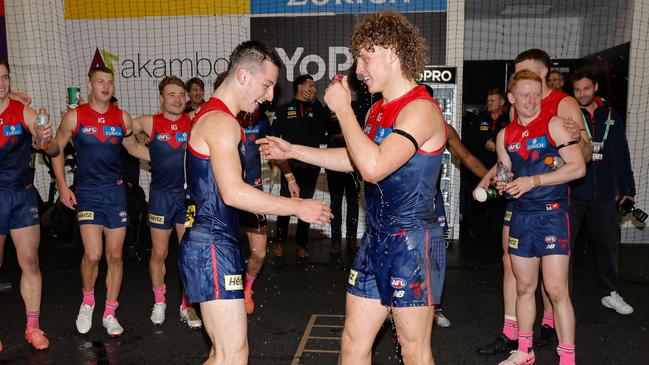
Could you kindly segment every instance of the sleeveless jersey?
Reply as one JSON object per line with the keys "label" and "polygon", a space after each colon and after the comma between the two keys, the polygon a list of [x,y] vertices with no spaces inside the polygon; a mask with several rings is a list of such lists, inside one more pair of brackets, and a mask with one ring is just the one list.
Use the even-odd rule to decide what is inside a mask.
{"label": "sleeveless jersey", "polygon": [[85,187],[108,186],[122,183],[123,171],[122,161],[120,157],[123,137],[126,132],[126,128],[124,124],[122,110],[111,104],[105,113],[100,113],[91,108],[91,104],[87,103],[76,108],[77,118],[77,124],[72,136],[72,142],[75,148],[77,161],[76,181],[77,187]]}
{"label": "sleeveless jersey", "polygon": [[190,119],[188,115],[183,113],[179,119],[175,121],[169,120],[161,113],[153,115],[152,129],[149,144],[149,148],[151,159],[151,187],[157,190],[173,192],[182,192],[184,189],[184,169],[185,153],[190,127]]}
{"label": "sleeveless jersey", "polygon": [[[192,221],[185,223],[191,226],[190,231],[206,233],[212,235],[228,237],[236,242],[239,236],[239,215],[238,210],[225,204],[219,191],[211,165],[209,156],[198,153],[188,143],[188,151],[185,164],[187,184],[187,191],[190,201],[189,206],[188,217]],[[192,120],[192,125],[208,112],[221,111],[234,116],[223,102],[216,98],[211,98],[201,106]],[[241,141],[238,146],[240,160],[243,165],[245,159],[244,134],[241,129]]]}
{"label": "sleeveless jersey", "polygon": [[[418,151],[402,166],[377,184],[365,183],[365,198],[368,223],[372,230],[383,232],[394,233],[405,230],[414,230],[438,225],[435,213],[434,204],[437,188],[437,183],[441,166],[443,146],[439,150],[431,152]],[[439,109],[433,98],[429,95],[424,86],[417,86],[406,94],[390,102],[385,102],[381,99],[373,105],[369,111],[364,131],[370,139],[379,144],[391,133],[398,114],[405,105],[413,100],[420,99],[428,100]]]}
{"label": "sleeveless jersey", "polygon": [[[554,115],[546,110],[542,109],[538,117],[525,126],[520,125],[517,118],[505,128],[504,144],[512,163],[512,171],[515,176],[531,176],[543,174],[552,171],[551,167],[545,164],[544,159],[549,156],[554,157],[559,156],[556,144],[550,135],[548,127],[550,121]],[[536,187],[524,194],[519,198],[513,200],[514,210],[525,211],[542,211],[563,210],[567,209],[568,189],[566,184],[557,185]]]}
{"label": "sleeveless jersey", "polygon": [[263,191],[263,184],[261,170],[261,157],[259,151],[259,146],[254,142],[258,139],[263,138],[270,134],[270,125],[264,113],[258,111],[252,114],[248,113],[240,113],[237,118],[245,134],[245,143],[246,155],[244,179],[246,183]]}
{"label": "sleeveless jersey", "polygon": [[541,105],[541,109],[546,112],[551,116],[556,116],[558,112],[558,107],[560,103],[564,98],[568,96],[566,93],[559,91],[553,89],[546,97],[542,99]]}
{"label": "sleeveless jersey", "polygon": [[25,106],[22,103],[8,98],[9,102],[6,108],[0,115],[0,190],[9,189],[20,189],[32,184],[34,175],[31,165],[32,157],[32,136],[24,120],[24,110]]}

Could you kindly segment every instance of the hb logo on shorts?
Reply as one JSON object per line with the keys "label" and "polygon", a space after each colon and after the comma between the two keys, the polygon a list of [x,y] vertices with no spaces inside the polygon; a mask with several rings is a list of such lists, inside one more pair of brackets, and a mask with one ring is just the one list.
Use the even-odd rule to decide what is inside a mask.
{"label": "hb logo on shorts", "polygon": [[509,237],[508,242],[508,247],[515,249],[518,249],[519,241],[519,239],[511,237]]}
{"label": "hb logo on shorts", "polygon": [[225,288],[227,290],[243,290],[243,286],[242,275],[226,275],[224,276]]}
{"label": "hb logo on shorts", "polygon": [[77,218],[79,221],[94,220],[94,212],[92,211],[81,211],[77,213]]}

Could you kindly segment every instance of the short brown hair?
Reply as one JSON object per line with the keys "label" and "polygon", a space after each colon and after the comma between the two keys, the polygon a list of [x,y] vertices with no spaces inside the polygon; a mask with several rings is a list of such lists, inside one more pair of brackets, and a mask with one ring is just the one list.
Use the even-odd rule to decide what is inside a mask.
{"label": "short brown hair", "polygon": [[[253,67],[260,67],[265,61],[269,61],[279,69],[282,65],[282,61],[276,51],[271,47],[262,42],[254,40],[250,40],[241,43],[234,49],[229,58],[228,75],[229,71],[238,68],[245,64],[251,65]],[[236,73],[232,72],[233,76]]]}
{"label": "short brown hair", "polygon": [[184,89],[185,87],[185,83],[179,78],[173,75],[164,78],[160,81],[159,86],[159,91],[160,95],[163,95],[164,88],[168,85],[175,85],[179,86]]}
{"label": "short brown hair", "polygon": [[204,83],[201,79],[197,77],[193,77],[186,82],[185,86],[185,90],[188,92],[190,92],[193,85],[195,84],[202,88],[204,91]]}
{"label": "short brown hair", "polygon": [[507,101],[505,93],[502,89],[498,88],[494,88],[496,89],[492,89],[487,92],[487,97],[492,95],[496,95],[500,97],[504,100]]}
{"label": "short brown hair", "polygon": [[97,66],[99,67],[94,67],[89,70],[88,75],[88,79],[91,80],[94,75],[99,72],[106,73],[114,76],[114,72],[112,70],[105,66]]}
{"label": "short brown hair", "polygon": [[388,10],[373,14],[367,17],[364,22],[357,24],[351,38],[350,52],[356,58],[358,58],[362,50],[373,51],[373,46],[380,46],[386,48],[394,48],[401,62],[402,73],[406,78],[416,79],[423,70],[427,60],[426,52],[427,48],[425,41],[418,28],[413,25],[405,16]]}
{"label": "short brown hair", "polygon": [[5,66],[7,69],[9,75],[11,73],[9,64],[5,59],[1,58],[0,59],[0,65]]}
{"label": "short brown hair", "polygon": [[512,92],[513,88],[517,85],[518,82],[525,80],[535,81],[541,83],[542,83],[541,77],[532,71],[527,69],[523,69],[513,74],[510,78],[508,82],[508,92]]}

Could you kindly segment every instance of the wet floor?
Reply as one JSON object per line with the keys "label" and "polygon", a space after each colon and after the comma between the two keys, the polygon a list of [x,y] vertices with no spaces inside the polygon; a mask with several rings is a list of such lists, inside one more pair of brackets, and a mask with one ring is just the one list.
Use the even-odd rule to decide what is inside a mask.
{"label": "wet floor", "polygon": [[[18,292],[19,279],[15,253],[10,247],[0,276],[0,337],[4,343],[4,351],[0,353],[0,364],[200,364],[209,354],[208,341],[202,330],[190,330],[178,320],[179,290],[176,249],[171,250],[167,263],[167,320],[163,326],[153,326],[149,319],[153,298],[149,280],[145,251],[141,252],[142,262],[133,257],[126,259],[124,280],[117,315],[127,332],[117,339],[109,339],[101,325],[102,304],[95,313],[92,331],[85,335],[77,334],[74,322],[81,299],[79,269],[80,249],[57,248],[44,244],[41,250],[41,264],[44,280],[41,326],[47,333],[51,343],[50,350],[36,352],[23,340],[24,308]],[[350,263],[348,254],[333,259],[328,253],[328,239],[314,239],[310,245],[311,258],[302,262],[296,261],[292,244],[288,244],[285,259],[269,258],[255,285],[256,310],[249,318],[250,364],[299,364],[336,365],[339,360],[339,339],[344,318],[345,285]],[[636,310],[631,316],[621,316],[600,306],[596,286],[594,253],[588,248],[578,249],[575,258],[575,307],[577,318],[577,359],[580,364],[615,364],[644,363],[649,357],[649,269],[646,265],[649,249],[642,246],[623,246],[620,268],[622,275],[621,294]],[[437,364],[497,364],[503,357],[478,355],[475,349],[493,339],[502,328],[501,271],[497,245],[455,242],[449,248],[448,269],[444,297],[444,313],[452,322],[451,328],[435,328],[433,332],[433,351]],[[387,322],[375,345],[373,364],[398,364],[399,360],[394,347],[391,326]],[[537,348],[537,364],[559,364],[552,348]],[[96,292],[97,303],[103,303],[105,268],[101,268]],[[8,282],[13,285],[10,289],[1,285]]]}

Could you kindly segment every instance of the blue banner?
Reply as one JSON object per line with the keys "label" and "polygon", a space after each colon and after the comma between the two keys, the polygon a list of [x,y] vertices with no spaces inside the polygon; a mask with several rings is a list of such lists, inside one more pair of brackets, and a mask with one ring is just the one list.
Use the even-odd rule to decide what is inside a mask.
{"label": "blue banner", "polygon": [[398,12],[446,12],[447,8],[447,0],[251,0],[251,14],[290,14],[294,13],[298,14],[319,13],[340,14],[363,13],[372,13],[384,10],[392,10]]}

